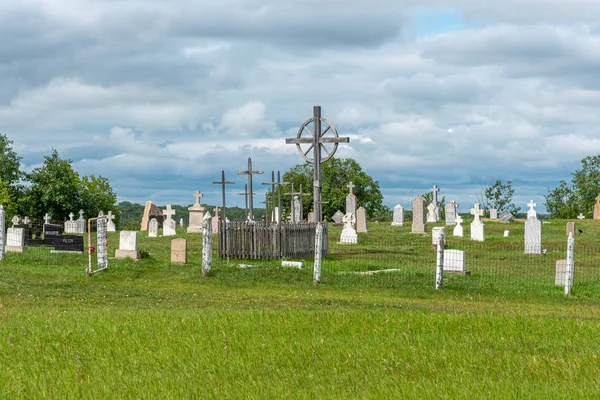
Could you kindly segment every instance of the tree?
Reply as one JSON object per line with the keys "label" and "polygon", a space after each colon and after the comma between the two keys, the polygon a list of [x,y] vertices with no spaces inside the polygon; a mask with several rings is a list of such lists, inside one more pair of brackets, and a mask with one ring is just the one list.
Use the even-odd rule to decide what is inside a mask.
{"label": "tree", "polygon": [[[363,206],[367,211],[368,215],[373,216],[385,215],[389,214],[389,208],[382,204],[383,196],[379,188],[379,183],[366,173],[354,159],[343,159],[333,158],[322,165],[322,200],[326,202],[322,206],[324,216],[330,217],[338,210],[345,210],[345,199],[349,191],[348,185],[351,181],[354,185],[354,193],[357,197],[357,206]],[[303,211],[305,216],[313,208],[313,167],[311,163],[305,162],[294,167],[283,175],[283,181],[293,183],[295,191],[298,191],[301,184],[304,193],[303,198]],[[286,201],[282,205],[284,213],[289,216],[291,196],[287,195],[283,197]],[[282,194],[289,194],[292,187],[288,185],[282,187]]]}
{"label": "tree", "polygon": [[12,147],[13,143],[4,135],[0,133],[0,203],[5,209],[8,217],[17,214],[18,210],[18,199],[22,192],[23,188],[20,182],[23,175],[20,169],[20,163],[21,157],[19,157]]}
{"label": "tree", "polygon": [[88,218],[97,215],[101,210],[106,213],[110,210],[116,215],[115,223],[119,225],[121,214],[120,216],[119,208],[115,206],[117,198],[107,178],[101,176],[97,177],[91,175],[89,176],[84,176],[79,183],[79,193],[80,195],[79,202],[83,211]]}
{"label": "tree", "polygon": [[572,181],[570,186],[563,180],[560,181],[558,187],[554,189],[548,189],[548,195],[545,196],[546,200],[546,206],[551,218],[574,218],[581,212],[587,217],[591,217],[593,207],[596,202],[596,198],[600,193],[600,155],[595,156],[587,156],[581,160],[581,168],[572,173]]}
{"label": "tree", "polygon": [[483,209],[495,208],[500,212],[505,210],[515,215],[519,212],[521,208],[515,206],[512,202],[512,197],[514,193],[514,189],[512,187],[512,181],[507,181],[503,184],[501,180],[496,180],[494,184],[483,188],[483,197],[480,201]]}

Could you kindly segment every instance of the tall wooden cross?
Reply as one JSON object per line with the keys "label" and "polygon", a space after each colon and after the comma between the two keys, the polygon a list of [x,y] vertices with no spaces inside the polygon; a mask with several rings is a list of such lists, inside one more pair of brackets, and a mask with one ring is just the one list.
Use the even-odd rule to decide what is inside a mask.
{"label": "tall wooden cross", "polygon": [[[316,222],[322,222],[322,210],[321,193],[322,189],[321,174],[321,166],[322,160],[321,153],[322,147],[329,155],[322,161],[327,161],[335,152],[338,143],[349,143],[349,137],[339,137],[334,127],[325,120],[328,127],[322,132],[322,121],[324,120],[321,116],[321,106],[313,106],[313,119],[305,122],[301,128],[296,138],[286,138],[286,144],[296,144],[299,150],[300,144],[308,144],[310,145],[306,151],[302,151],[304,158],[313,149],[313,157],[312,161],[313,165],[313,200],[314,202],[313,209]],[[303,130],[307,130],[312,137],[301,138]],[[334,148],[331,152],[325,148],[324,144],[334,144]],[[334,134],[334,137],[323,137],[331,129]],[[307,124],[313,121],[313,130],[308,129]]]}
{"label": "tall wooden cross", "polygon": [[223,169],[222,171],[222,178],[220,182],[212,182],[212,184],[218,184],[222,186],[222,199],[223,207],[222,205],[223,214],[222,221],[226,221],[226,193],[225,188],[227,184],[234,184],[234,182],[226,181],[225,180],[225,174]]}
{"label": "tall wooden cross", "polygon": [[248,175],[248,179],[249,201],[249,217],[252,221],[254,219],[253,210],[253,204],[252,175],[257,174],[262,174],[265,172],[252,169],[252,161],[250,157],[248,159],[248,169],[244,171],[239,171],[237,175]]}
{"label": "tall wooden cross", "polygon": [[203,196],[203,195],[198,189],[194,194],[195,199],[196,197],[196,201],[195,205],[200,205],[200,198],[204,197]]}
{"label": "tall wooden cross", "polygon": [[[278,182],[275,182],[275,173],[276,172],[272,171],[271,180],[271,182],[262,182],[263,185],[271,185],[271,199],[272,197],[271,204],[271,208],[273,212],[273,220],[275,220],[274,209],[275,211],[275,186]],[[268,216],[268,202],[265,202],[266,213]],[[268,221],[268,217],[267,219],[267,223]]]}
{"label": "tall wooden cross", "polygon": [[[238,192],[237,195],[244,195],[245,197],[245,213],[246,221],[248,218],[248,199],[249,197],[248,186],[246,183],[244,186],[244,192]],[[251,193],[254,195],[256,195],[256,193]]]}
{"label": "tall wooden cross", "polygon": [[263,182],[263,184],[267,184],[271,185],[272,195],[272,200],[273,220],[277,220],[277,217],[274,212],[275,208],[275,186],[277,186],[278,208],[277,208],[279,215],[279,220],[281,213],[281,186],[290,184],[287,182],[282,182],[281,180],[280,171],[277,171],[277,181],[274,180],[274,171],[272,171],[272,182]]}

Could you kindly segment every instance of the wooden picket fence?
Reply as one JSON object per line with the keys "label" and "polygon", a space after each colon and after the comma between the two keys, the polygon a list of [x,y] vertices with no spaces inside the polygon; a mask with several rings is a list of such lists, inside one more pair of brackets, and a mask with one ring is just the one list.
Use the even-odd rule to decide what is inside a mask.
{"label": "wooden picket fence", "polygon": [[[314,257],[315,235],[316,223],[302,223],[298,224],[286,223],[267,223],[261,222],[254,223],[242,222],[230,222],[220,221],[218,233],[218,253],[220,258],[253,259],[310,258]],[[323,257],[328,255],[327,228],[326,222],[323,227]]]}

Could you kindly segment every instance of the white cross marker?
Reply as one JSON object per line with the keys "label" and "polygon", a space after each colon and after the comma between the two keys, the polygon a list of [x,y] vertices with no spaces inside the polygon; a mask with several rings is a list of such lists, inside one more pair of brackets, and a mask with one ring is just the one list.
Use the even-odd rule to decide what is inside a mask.
{"label": "white cross marker", "polygon": [[196,197],[196,201],[195,205],[200,205],[200,198],[204,196],[203,195],[198,189],[194,194],[195,199]]}
{"label": "white cross marker", "polygon": [[480,221],[480,216],[483,216],[484,214],[484,210],[480,209],[480,205],[479,203],[475,203],[473,208],[470,210],[470,214],[475,216],[475,221]]}
{"label": "white cross marker", "polygon": [[351,181],[347,186],[349,189],[349,194],[353,194],[353,190],[355,186]]}
{"label": "white cross marker", "polygon": [[46,215],[44,217],[45,224],[49,224],[51,219],[51,214],[50,216],[47,212]]}
{"label": "white cross marker", "polygon": [[74,215],[71,211],[69,215],[70,221],[74,221],[73,220]]}
{"label": "white cross marker", "polygon": [[163,215],[167,217],[167,219],[172,219],[171,217],[175,215],[176,213],[176,211],[171,208],[171,204],[168,204],[166,209],[164,210],[163,211]]}

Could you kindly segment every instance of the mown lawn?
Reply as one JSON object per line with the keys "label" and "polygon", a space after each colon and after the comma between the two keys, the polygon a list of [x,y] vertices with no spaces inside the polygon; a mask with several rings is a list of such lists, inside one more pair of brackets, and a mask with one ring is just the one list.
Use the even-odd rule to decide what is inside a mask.
{"label": "mown lawn", "polygon": [[[371,233],[360,234],[358,246],[337,246],[338,228],[330,229],[330,256],[324,260],[322,285],[312,285],[312,261],[305,260],[305,270],[282,268],[279,262],[216,260],[210,277],[201,278],[201,235],[189,235],[189,265],[170,265],[168,238],[149,239],[140,233],[140,248],[151,255],[138,262],[110,259],[110,269],[88,278],[84,273],[88,257],[51,255],[38,248],[24,255],[9,254],[0,264],[0,398],[494,398],[600,398],[600,344],[600,289],[596,245],[599,236],[593,221],[577,222],[584,232],[576,241],[576,286],[568,299],[554,283],[553,263],[564,256],[566,242],[563,220],[544,225],[544,246],[550,250],[546,256],[524,256],[521,251],[523,224],[487,224],[488,241],[483,245],[474,244],[467,239],[449,238],[449,248],[465,249],[473,276],[447,276],[443,290],[434,290],[435,253],[428,238],[409,234],[410,227],[393,228],[385,224],[370,224]],[[395,272],[364,276],[353,272],[395,268]],[[110,236],[111,247],[118,243],[118,235]],[[510,238],[502,238],[503,229],[511,229]],[[253,265],[248,269],[236,268],[239,263]]]}

